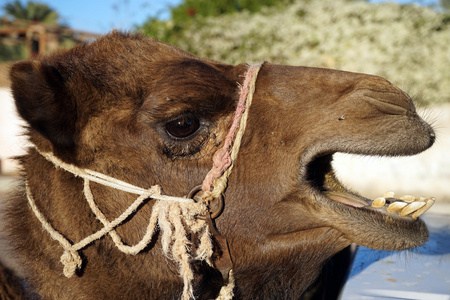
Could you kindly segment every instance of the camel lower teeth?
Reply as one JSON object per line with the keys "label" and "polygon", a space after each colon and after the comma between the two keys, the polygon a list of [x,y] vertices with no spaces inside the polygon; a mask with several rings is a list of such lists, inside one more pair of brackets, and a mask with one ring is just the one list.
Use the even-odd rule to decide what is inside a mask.
{"label": "camel lower teeth", "polygon": [[426,200],[426,204],[411,215],[412,218],[415,219],[416,219],[421,215],[430,209],[431,207],[435,202],[435,198],[430,198],[427,202]]}
{"label": "camel lower teeth", "polygon": [[396,195],[395,194],[394,192],[387,192],[383,194],[382,197],[385,198],[392,198]]}
{"label": "camel lower teeth", "polygon": [[400,211],[400,216],[404,217],[418,210],[424,206],[426,205],[426,203],[421,201],[417,201],[409,204],[404,208]]}
{"label": "camel lower teeth", "polygon": [[392,203],[388,206],[387,211],[388,212],[398,211],[402,209],[409,204],[405,202],[401,202],[397,201],[393,203]]}
{"label": "camel lower teeth", "polygon": [[[431,197],[430,198],[420,197],[416,198],[415,196],[409,195],[405,195],[398,198],[398,201],[393,202],[386,207],[386,212],[390,213],[397,212],[399,216],[404,217],[410,216],[412,219],[416,219],[430,209],[430,208],[435,202],[435,198]],[[374,208],[380,208],[385,207],[386,203],[394,200],[394,192],[388,192],[379,197],[373,200],[371,206]]]}
{"label": "camel lower teeth", "polygon": [[374,199],[371,205],[372,207],[377,208],[383,207],[386,203],[386,199],[383,197],[379,197],[379,198]]}
{"label": "camel lower teeth", "polygon": [[416,199],[417,198],[411,195],[403,195],[405,196],[401,196],[399,199],[405,202],[410,203],[415,201]]}

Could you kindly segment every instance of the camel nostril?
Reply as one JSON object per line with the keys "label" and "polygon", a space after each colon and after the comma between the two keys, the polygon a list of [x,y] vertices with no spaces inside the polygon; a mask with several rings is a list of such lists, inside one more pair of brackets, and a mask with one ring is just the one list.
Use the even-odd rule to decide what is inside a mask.
{"label": "camel nostril", "polygon": [[387,114],[398,115],[405,115],[409,112],[415,112],[415,109],[411,99],[407,94],[395,90],[391,91],[375,90],[367,90],[363,93],[365,100],[380,111]]}
{"label": "camel nostril", "polygon": [[363,78],[356,83],[353,88],[353,92],[357,96],[361,97],[361,99],[374,108],[378,110],[382,113],[394,115],[404,115],[415,112],[415,107],[409,95],[383,78],[376,76],[370,76]]}

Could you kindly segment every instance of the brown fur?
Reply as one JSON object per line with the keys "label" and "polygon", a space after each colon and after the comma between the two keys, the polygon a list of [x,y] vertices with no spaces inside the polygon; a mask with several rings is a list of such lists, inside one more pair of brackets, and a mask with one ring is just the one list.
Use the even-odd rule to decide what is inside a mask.
{"label": "brown fur", "polygon": [[22,300],[27,299],[27,296],[25,290],[22,286],[21,283],[11,270],[0,264],[0,300]]}
{"label": "brown fur", "polygon": [[[354,208],[325,197],[320,190],[336,188],[325,184],[325,172],[331,176],[331,153],[342,152],[376,155],[406,155],[418,153],[432,145],[434,137],[431,127],[419,118],[409,96],[383,79],[375,76],[323,69],[265,64],[260,71],[243,143],[225,194],[225,210],[215,221],[218,228],[229,241],[236,279],[236,299],[297,299],[311,285],[328,259],[352,243],[391,250],[415,247],[427,240],[427,229],[422,221],[392,216],[367,208]],[[212,164],[212,156],[223,140],[239,95],[238,85],[242,80],[247,68],[245,64],[234,66],[195,57],[171,46],[141,36],[114,32],[94,42],[33,61],[18,62],[11,69],[12,89],[19,113],[30,124],[29,138],[41,151],[50,151],[66,162],[97,171],[145,188],[159,184],[167,195],[182,196],[201,183]],[[119,253],[108,236],[81,250],[85,263],[76,277],[64,278],[59,260],[63,250],[41,227],[22,194],[10,201],[9,230],[21,270],[32,290],[47,299],[176,299],[181,295],[182,283],[174,263],[163,256],[158,236],[144,252],[134,256]],[[81,194],[81,180],[49,163],[31,148],[21,160],[24,174],[39,208],[54,227],[75,243],[101,227]],[[127,208],[135,196],[92,183],[97,204],[110,220]],[[215,297],[223,283],[219,271],[194,261],[196,276],[195,295],[201,300]],[[129,245],[136,243],[143,234],[152,205],[151,199],[117,231]],[[200,129],[186,138],[173,138],[167,132],[167,123],[187,115],[200,119]]]}

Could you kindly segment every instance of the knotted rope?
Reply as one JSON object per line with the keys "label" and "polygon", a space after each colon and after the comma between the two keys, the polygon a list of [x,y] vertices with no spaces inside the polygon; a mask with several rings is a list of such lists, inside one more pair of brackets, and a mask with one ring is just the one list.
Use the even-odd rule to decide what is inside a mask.
{"label": "knotted rope", "polygon": [[[78,252],[94,241],[108,234],[112,239],[117,248],[123,253],[135,255],[142,251],[151,241],[158,224],[161,231],[161,241],[164,254],[178,262],[180,276],[183,278],[184,286],[182,296],[183,300],[193,299],[193,291],[192,282],[194,275],[190,265],[192,259],[191,244],[187,237],[188,233],[198,234],[199,238],[195,259],[205,261],[211,265],[211,258],[213,254],[213,246],[208,225],[204,220],[195,216],[209,214],[207,203],[223,193],[227,184],[227,180],[237,156],[245,128],[260,65],[254,65],[249,67],[242,86],[239,101],[228,133],[224,141],[224,145],[213,156],[213,167],[205,178],[202,187],[204,193],[202,202],[196,202],[191,199],[163,195],[160,186],[156,185],[148,189],[144,189],[106,175],[87,169],[82,169],[66,163],[55,157],[52,153],[42,152],[35,148],[41,155],[56,166],[64,170],[84,179],[83,193],[92,211],[104,227],[96,232],[73,244],[50,224],[37,207],[27,182],[26,193],[30,207],[45,229],[54,240],[58,241],[64,250],[60,260],[64,267],[63,274],[70,279],[82,265],[82,260]],[[95,202],[90,186],[91,181],[119,190],[138,195],[137,199],[118,217],[112,221],[108,220]],[[115,229],[119,225],[137,210],[146,199],[155,199],[146,232],[140,241],[132,246],[125,245]],[[217,299],[224,300],[233,298],[234,280],[231,269],[228,284],[222,288]]]}
{"label": "knotted rope", "polygon": [[[64,266],[63,274],[69,278],[75,274],[76,270],[81,268],[82,260],[78,252],[94,241],[101,238],[109,233],[116,247],[123,253],[135,255],[144,249],[152,240],[157,224],[161,228],[163,250],[164,254],[178,262],[179,272],[184,282],[182,299],[189,299],[193,298],[192,282],[194,275],[190,265],[192,258],[190,251],[190,242],[186,237],[188,233],[185,228],[189,228],[190,233],[199,234],[200,240],[196,254],[195,259],[209,261],[213,253],[213,247],[208,227],[205,221],[194,217],[198,215],[204,215],[208,212],[205,203],[196,202],[191,199],[162,195],[160,186],[156,185],[147,190],[129,184],[102,174],[97,177],[93,171],[81,169],[63,162],[50,153],[40,153],[56,166],[84,179],[84,187],[83,192],[92,211],[104,227],[96,232],[73,244],[52,226],[37,208],[28,184],[26,186],[26,191],[29,204],[36,216],[53,239],[59,242],[64,251],[61,257],[61,262]],[[110,222],[101,211],[95,202],[90,186],[91,181],[97,182],[116,189],[140,195],[120,216]],[[145,234],[139,242],[132,246],[125,245],[115,229],[120,224],[137,210],[140,205],[148,198],[157,200],[154,204]]]}

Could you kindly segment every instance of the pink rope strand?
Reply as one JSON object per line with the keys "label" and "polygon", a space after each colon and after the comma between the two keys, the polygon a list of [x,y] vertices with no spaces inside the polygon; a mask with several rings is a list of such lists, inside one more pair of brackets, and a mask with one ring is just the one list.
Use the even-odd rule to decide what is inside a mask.
{"label": "pink rope strand", "polygon": [[251,65],[249,68],[245,76],[244,82],[242,86],[239,99],[230,128],[225,138],[223,147],[217,150],[213,157],[213,166],[212,168],[205,177],[202,186],[202,190],[205,192],[210,191],[213,186],[214,180],[220,177],[232,164],[231,153],[231,147],[237,131],[239,128],[240,121],[246,109],[246,103],[249,91],[249,86],[254,75],[259,69],[261,65]]}

